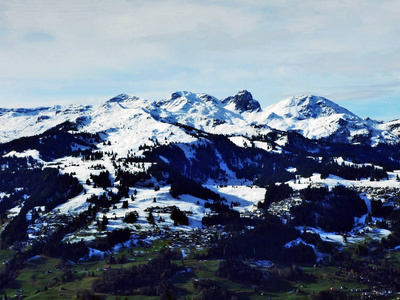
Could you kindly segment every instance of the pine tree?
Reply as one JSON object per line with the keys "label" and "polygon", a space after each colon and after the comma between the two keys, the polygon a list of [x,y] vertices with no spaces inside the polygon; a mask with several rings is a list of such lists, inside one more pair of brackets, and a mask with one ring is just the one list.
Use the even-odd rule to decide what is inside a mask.
{"label": "pine tree", "polygon": [[153,225],[155,225],[155,220],[153,215],[152,212],[149,212],[149,214],[147,218],[148,222]]}

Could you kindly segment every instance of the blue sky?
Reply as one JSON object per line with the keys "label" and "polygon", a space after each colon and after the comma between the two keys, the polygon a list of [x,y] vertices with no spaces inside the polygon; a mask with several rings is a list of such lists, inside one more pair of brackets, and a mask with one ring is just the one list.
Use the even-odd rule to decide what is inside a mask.
{"label": "blue sky", "polygon": [[0,107],[29,107],[74,104],[99,104],[122,92],[152,100],[166,98],[176,90],[208,93],[222,99],[246,88],[265,107],[289,96],[303,94],[312,94],[326,97],[362,117],[388,120],[400,118],[400,2],[396,0],[345,0],[341,1],[293,0],[200,1],[182,0],[145,1],[127,0],[71,0],[65,1],[43,0],[16,1],[0,0]]}

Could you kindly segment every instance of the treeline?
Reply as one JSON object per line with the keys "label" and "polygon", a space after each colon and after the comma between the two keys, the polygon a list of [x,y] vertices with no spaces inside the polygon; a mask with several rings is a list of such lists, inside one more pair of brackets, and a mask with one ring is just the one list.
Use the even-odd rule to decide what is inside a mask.
{"label": "treeline", "polygon": [[82,156],[82,161],[92,161],[101,160],[104,156],[103,152],[101,151],[96,151],[85,149],[87,150],[78,150],[74,152],[74,156]]}
{"label": "treeline", "polygon": [[12,157],[0,157],[0,191],[6,194],[0,201],[0,214],[5,214],[10,209],[18,205],[27,193],[26,190],[34,188],[34,186],[25,187],[25,182],[30,179],[31,175],[38,172],[42,169],[42,165],[38,163],[31,157],[24,158]]}
{"label": "treeline", "polygon": [[220,261],[218,267],[217,272],[218,276],[238,283],[262,286],[266,284],[266,280],[263,273],[259,270],[251,267],[247,265],[238,259],[228,259]]}
{"label": "treeline", "polygon": [[294,262],[311,263],[315,262],[316,256],[311,246],[300,243],[291,247],[283,247],[289,242],[295,240],[301,236],[300,232],[292,226],[282,224],[280,220],[270,215],[265,222],[256,225],[254,229],[246,230],[243,232],[235,232],[227,234],[225,238],[218,240],[217,244],[209,249],[206,258],[222,259],[235,258],[239,258],[244,259],[249,258],[265,260],[270,260],[286,262]]}
{"label": "treeline", "polygon": [[400,211],[398,210],[394,210],[384,217],[387,223],[390,223],[391,228],[391,234],[385,238],[382,238],[381,243],[384,248],[388,249],[392,249],[399,246],[400,244]]}
{"label": "treeline", "polygon": [[56,232],[49,236],[44,240],[38,240],[34,242],[32,248],[36,254],[44,254],[51,257],[60,258],[65,262],[69,260],[76,262],[83,257],[89,252],[87,245],[83,242],[72,243],[68,242],[63,242],[63,240],[67,234],[74,232],[92,222],[96,217],[99,208],[90,204],[87,210],[71,218],[65,217],[62,221],[66,226],[59,227]]}
{"label": "treeline", "polygon": [[302,205],[292,207],[290,211],[294,218],[291,222],[293,225],[300,226],[309,226],[314,227],[318,226],[324,230],[331,232],[346,232],[351,230],[354,225],[354,217],[360,217],[368,212],[365,201],[361,199],[358,193],[342,186],[336,186],[330,191],[326,188],[317,188],[309,187],[301,191],[300,192],[305,200]]}
{"label": "treeline", "polygon": [[83,132],[78,132],[77,124],[67,121],[54,127],[39,135],[28,137],[23,137],[4,144],[0,144],[0,153],[7,153],[11,151],[23,152],[29,149],[34,149],[38,150],[42,159],[48,161],[59,158],[76,154],[74,148],[80,148],[78,147],[96,149],[95,144],[101,142],[101,138],[98,134],[94,134]]}
{"label": "treeline", "polygon": [[130,197],[129,196],[129,188],[123,186],[119,186],[118,188],[118,192],[117,193],[113,193],[113,192],[109,190],[98,196],[94,194],[89,197],[86,201],[93,204],[98,207],[107,208],[108,208],[115,204],[119,203],[121,199]]}
{"label": "treeline", "polygon": [[338,163],[330,156],[322,156],[321,161],[310,157],[302,157],[294,156],[290,158],[291,165],[297,169],[296,174],[302,177],[307,178],[313,175],[313,173],[320,173],[322,180],[330,176],[328,175],[334,175],[349,180],[357,180],[370,178],[375,180],[379,180],[388,178],[387,169],[378,168],[371,165],[361,165],[361,166],[354,164]]}
{"label": "treeline", "polygon": [[[259,185],[263,186],[276,181],[285,181],[294,178],[294,175],[286,171],[287,166],[287,159],[284,154],[279,155],[255,148],[246,148],[238,147],[226,137],[221,135],[210,135],[204,140],[190,144],[180,144],[165,146],[161,146],[145,153],[146,157],[150,160],[164,166],[164,170],[169,173],[180,174],[185,177],[200,182],[205,182],[210,179],[220,180],[222,181],[228,179],[229,175],[226,168],[222,168],[220,164],[223,164],[240,178],[255,181]],[[186,150],[194,157],[189,161],[185,154]],[[165,158],[169,161],[168,165],[161,157]]]}
{"label": "treeline", "polygon": [[[22,157],[10,156],[4,157],[4,156],[0,154],[0,172],[2,173],[13,172],[17,170],[20,170],[29,168],[42,167],[42,163],[37,162],[37,161],[30,156],[26,157]],[[4,180],[0,179],[0,184],[3,192],[4,185],[5,184]],[[7,154],[7,151],[2,154]]]}
{"label": "treeline", "polygon": [[112,231],[107,233],[105,238],[97,239],[94,245],[93,246],[100,250],[104,251],[108,250],[114,246],[121,243],[125,242],[129,240],[131,235],[130,232],[129,228],[126,228],[122,229],[116,229]]}
{"label": "treeline", "polygon": [[8,261],[3,272],[0,273],[0,286],[6,286],[12,283],[17,277],[21,269],[25,266],[25,262],[33,256],[44,254],[51,257],[61,258],[63,262],[67,262],[69,260],[76,262],[81,258],[88,254],[89,250],[84,242],[72,243],[67,242],[65,243],[62,241],[66,235],[77,230],[90,222],[95,218],[97,211],[95,207],[90,206],[87,210],[72,218],[72,220],[62,220],[66,225],[58,228],[52,235],[47,237],[47,239],[41,239],[33,241],[32,246],[27,248],[20,252],[16,253],[12,259]]}
{"label": "treeline", "polygon": [[95,188],[98,187],[105,189],[108,187],[112,187],[111,186],[110,174],[108,170],[104,171],[102,171],[97,175],[90,174],[90,178],[93,182],[93,185]]}
{"label": "treeline", "polygon": [[[269,152],[253,147],[239,147],[231,142],[227,137],[220,135],[214,135],[208,134],[207,139],[189,144],[177,144],[152,148],[145,152],[147,159],[161,164],[165,172],[179,174],[183,176],[200,182],[204,182],[211,178],[217,180],[224,180],[228,178],[226,168],[232,171],[240,178],[253,181],[256,185],[265,187],[278,182],[284,182],[295,179],[295,174],[287,171],[290,166],[297,169],[296,176],[309,177],[314,173],[320,173],[323,178],[334,175],[350,180],[358,180],[364,178],[371,178],[371,180],[380,180],[388,177],[387,172],[390,168],[384,155],[369,147],[358,147],[350,145],[339,145],[326,143],[322,146],[301,137],[292,138],[286,147],[294,152],[279,153]],[[369,162],[385,167],[381,169],[372,165],[339,164],[331,157],[340,157],[362,164]],[[363,152],[365,160],[360,162],[352,155],[347,155],[348,149],[358,149]],[[369,148],[373,157],[369,159],[366,152]],[[189,161],[184,152],[190,152],[192,157]],[[311,157],[317,155],[323,160],[317,160]],[[221,168],[221,164],[227,167]],[[165,158],[169,163],[165,163]],[[312,152],[313,148],[316,152]]]}
{"label": "treeline", "polygon": [[271,204],[271,203],[280,201],[288,198],[292,195],[293,191],[293,189],[287,184],[280,184],[280,185],[273,183],[275,184],[272,184],[267,187],[263,202],[258,203],[258,207],[261,208],[268,209]]}
{"label": "treeline", "polygon": [[172,286],[169,280],[178,272],[183,270],[183,268],[170,261],[177,258],[173,251],[164,248],[158,253],[156,257],[146,264],[142,264],[138,266],[132,266],[131,268],[111,269],[103,273],[100,278],[93,283],[92,290],[97,293],[132,295],[136,294],[150,296],[158,296],[163,299],[167,299],[172,297]]}
{"label": "treeline", "polygon": [[[190,178],[194,180],[203,182],[210,178],[217,178],[225,176],[224,171],[220,168],[220,164],[212,144],[205,140],[203,143],[180,144],[165,146],[160,146],[150,151],[145,152],[146,157],[151,160],[163,163],[168,173],[180,174],[184,177]],[[188,160],[183,149],[194,154],[194,159]],[[163,159],[160,158],[160,156],[167,159],[171,163],[165,164]]]}
{"label": "treeline", "polygon": [[219,202],[215,202],[213,203],[204,207],[208,208],[209,207],[211,209],[212,213],[211,215],[207,215],[202,218],[202,224],[206,226],[219,225],[226,225],[240,222],[240,214],[239,212],[229,208],[229,206],[223,203]]}
{"label": "treeline", "polygon": [[175,198],[179,197],[180,195],[187,194],[206,200],[211,199],[209,200],[220,201],[220,195],[204,187],[199,183],[192,179],[177,174],[173,174],[168,180],[171,185],[170,192],[171,196]]}
{"label": "treeline", "polygon": [[[308,156],[321,157],[326,160],[329,160],[333,157],[341,157],[346,161],[352,162],[358,164],[370,163],[374,165],[381,166],[386,171],[392,171],[400,168],[400,145],[379,144],[373,147],[367,143],[361,141],[360,145],[354,145],[346,143],[334,143],[328,140],[330,139],[311,140],[304,137],[297,133],[293,132],[282,133],[276,132],[271,132],[269,140],[275,141],[279,134],[282,134],[287,137],[287,142],[284,147],[284,150],[293,154],[293,158],[299,160],[299,162],[306,161]],[[262,140],[262,137],[256,137],[256,140]],[[295,163],[292,167],[298,167]],[[363,177],[367,178],[368,176]]]}
{"label": "treeline", "polygon": [[[319,227],[327,231],[334,232],[346,232],[351,230],[354,225],[354,217],[360,217],[368,212],[365,201],[361,199],[358,193],[340,185],[335,187],[331,191],[326,187],[309,187],[300,191],[298,196],[305,200],[302,204],[291,208],[290,212],[294,219],[290,220],[290,224],[297,226],[302,226]],[[264,200],[258,204],[258,208],[268,209],[271,203],[280,201],[291,197],[294,191],[288,184],[273,184],[267,188]],[[381,213],[382,209],[377,208],[373,210]]]}
{"label": "treeline", "polygon": [[147,180],[151,178],[150,174],[147,172],[134,172],[124,171],[120,169],[119,168],[116,172],[116,181],[119,181],[121,186],[130,187],[134,187],[138,182]]}
{"label": "treeline", "polygon": [[225,288],[224,288],[214,280],[205,278],[201,278],[199,279],[194,279],[192,282],[194,289],[198,292],[200,300],[216,299],[223,300],[229,300],[236,299],[236,297],[235,293],[229,291]]}
{"label": "treeline", "polygon": [[31,196],[25,199],[24,204],[19,213],[5,228],[1,235],[2,244],[7,245],[11,245],[16,241],[24,241],[27,237],[27,230],[28,224],[26,218],[26,214],[35,207],[40,206],[45,206],[45,210],[49,211],[57,206],[78,195],[83,191],[83,187],[76,178],[69,174],[59,174],[58,169],[48,168],[42,169],[37,168],[29,170],[15,171],[14,176],[6,176],[4,183],[7,179],[8,184],[14,188],[23,187],[24,194]]}
{"label": "treeline", "polygon": [[174,222],[174,226],[181,225],[189,225],[189,220],[185,213],[181,211],[178,207],[175,206],[172,211],[170,217]]}

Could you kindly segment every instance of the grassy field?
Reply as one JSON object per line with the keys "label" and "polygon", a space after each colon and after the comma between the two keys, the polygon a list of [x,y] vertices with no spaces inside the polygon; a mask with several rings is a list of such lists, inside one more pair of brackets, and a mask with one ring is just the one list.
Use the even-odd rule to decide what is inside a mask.
{"label": "grassy field", "polygon": [[0,272],[2,272],[5,268],[5,262],[13,257],[14,253],[14,251],[12,250],[0,250]]}
{"label": "grassy field", "polygon": [[[184,265],[189,271],[175,275],[172,280],[174,296],[188,299],[197,298],[200,294],[194,287],[193,278],[206,278],[214,280],[220,287],[237,295],[239,299],[308,299],[311,293],[332,289],[349,291],[354,290],[363,290],[367,288],[350,276],[345,276],[338,272],[338,267],[332,266],[315,268],[308,266],[300,266],[306,276],[298,281],[292,281],[277,277],[269,268],[262,268],[267,279],[264,287],[256,288],[249,284],[243,284],[219,277],[217,272],[220,261],[216,260],[201,260],[193,258],[195,251],[193,248],[186,259],[174,261],[179,266]],[[103,268],[108,262],[104,260],[96,262],[86,262],[78,265],[62,266],[61,260],[44,256],[39,256],[27,263],[21,271],[16,281],[11,283],[7,287],[0,291],[0,295],[6,294],[10,296],[18,295],[30,299],[76,299],[78,291],[91,290],[93,282],[99,278],[104,271]],[[126,249],[114,254],[114,257],[124,257],[128,259],[122,264],[113,264],[111,268],[126,268],[145,263],[154,258],[157,252],[169,243],[166,241],[154,242],[151,248],[134,248],[133,252]],[[106,299],[159,299],[159,297],[146,297],[142,295],[126,296],[100,295]],[[0,261],[6,260],[14,254],[11,250],[0,251]],[[400,253],[394,253],[390,256],[391,260],[398,262],[400,258]],[[68,272],[72,277],[63,280]],[[281,265],[282,269],[288,266]]]}

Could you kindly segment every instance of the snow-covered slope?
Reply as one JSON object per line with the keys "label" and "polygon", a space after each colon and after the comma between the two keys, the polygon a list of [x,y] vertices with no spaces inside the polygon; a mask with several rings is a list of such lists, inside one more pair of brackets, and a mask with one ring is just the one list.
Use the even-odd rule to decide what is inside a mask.
{"label": "snow-covered slope", "polygon": [[196,139],[186,133],[178,127],[172,124],[160,121],[154,117],[158,109],[155,104],[147,100],[135,97],[131,97],[121,94],[105,103],[91,112],[87,119],[86,125],[81,129],[91,133],[103,132],[106,136],[105,138],[109,143],[106,145],[98,145],[106,151],[111,151],[125,157],[130,150],[139,154],[139,146],[153,146],[157,143],[162,144],[167,144],[177,142],[185,143],[192,142]]}
{"label": "snow-covered slope", "polygon": [[286,118],[302,120],[308,119],[312,119],[324,117],[328,117],[334,115],[341,115],[345,118],[352,120],[356,120],[361,121],[361,119],[346,109],[325,98],[321,97],[306,95],[301,96],[297,96],[288,98],[281,101],[277,103],[272,105],[264,110],[264,112],[269,114],[274,113],[278,114]]}
{"label": "snow-covered slope", "polygon": [[400,136],[400,119],[399,119],[388,122],[382,122],[377,126],[383,130],[389,131],[393,134],[397,136]]}
{"label": "snow-covered slope", "polygon": [[65,107],[58,106],[50,107],[41,107],[33,109],[4,109],[0,108],[0,143],[3,143],[26,136],[30,136],[39,134],[68,120],[73,121],[77,119],[78,117],[88,115],[92,112],[92,107],[88,106],[80,106],[72,105]]}
{"label": "snow-covered slope", "polygon": [[254,121],[260,124],[266,124],[273,128],[284,131],[294,131],[299,133],[305,137],[311,139],[325,139],[334,142],[361,144],[369,144],[376,145],[380,143],[400,143],[399,135],[393,133],[380,123],[370,119],[364,120],[346,109],[325,98],[311,95],[305,95],[287,98],[266,108],[260,113],[247,114],[247,120]]}

